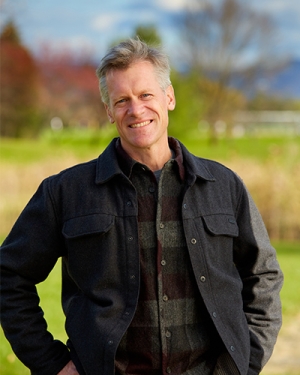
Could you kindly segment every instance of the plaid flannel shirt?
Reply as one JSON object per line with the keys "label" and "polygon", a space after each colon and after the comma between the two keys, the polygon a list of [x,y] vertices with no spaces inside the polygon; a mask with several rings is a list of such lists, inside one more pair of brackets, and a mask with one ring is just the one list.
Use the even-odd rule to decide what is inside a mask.
{"label": "plaid flannel shirt", "polygon": [[182,197],[185,189],[183,160],[180,146],[174,139],[171,146],[175,153],[175,158],[168,161],[163,168],[158,183],[153,173],[149,168],[129,158],[119,144],[118,151],[120,164],[123,170],[130,178],[137,191],[139,212],[138,216],[139,226],[141,280],[139,300],[136,313],[119,346],[116,357],[116,374],[181,374],[192,375],[201,374],[206,375],[213,374],[217,359],[222,349],[222,344],[207,312],[196,284],[184,236],[181,215]]}

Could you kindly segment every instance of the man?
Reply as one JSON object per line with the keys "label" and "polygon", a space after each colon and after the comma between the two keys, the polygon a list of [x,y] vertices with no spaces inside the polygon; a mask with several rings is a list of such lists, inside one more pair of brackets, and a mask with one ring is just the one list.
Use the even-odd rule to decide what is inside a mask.
{"label": "man", "polygon": [[[193,156],[179,141],[168,137],[168,111],[175,108],[175,96],[170,80],[168,58],[159,50],[150,48],[139,40],[128,40],[111,49],[103,59],[97,71],[103,101],[110,121],[115,122],[119,134],[98,159],[69,169],[45,180],[22,213],[3,245],[1,252],[2,292],[2,323],[5,333],[15,352],[33,374],[54,375],[102,375],[119,374],[258,375],[272,352],[281,323],[279,292],[282,284],[282,274],[259,213],[241,180],[232,172],[220,164]],[[44,281],[60,256],[62,260],[62,301],[66,318],[67,346],[55,340],[47,330],[34,284]]]}

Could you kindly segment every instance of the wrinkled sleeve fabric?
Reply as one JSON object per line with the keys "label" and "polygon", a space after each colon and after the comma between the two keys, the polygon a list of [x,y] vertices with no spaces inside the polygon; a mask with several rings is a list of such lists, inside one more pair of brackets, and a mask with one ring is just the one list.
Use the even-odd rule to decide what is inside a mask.
{"label": "wrinkled sleeve fabric", "polygon": [[270,243],[268,234],[261,216],[253,200],[245,186],[244,187],[237,210],[237,217],[240,233],[234,244],[235,262],[243,282],[243,300],[244,310],[249,328],[251,346],[250,361],[248,375],[258,375],[269,359],[273,351],[282,322],[282,317],[280,296],[280,292],[283,282],[283,275],[277,260],[276,252]]}
{"label": "wrinkled sleeve fabric", "polygon": [[49,180],[47,179],[41,185],[21,214],[1,248],[0,258],[1,262],[1,324],[6,336],[18,358],[30,369],[33,375],[55,375],[66,365],[70,358],[68,349],[63,343],[54,339],[51,333],[47,331],[47,326],[42,309],[39,305],[39,299],[35,285],[45,280],[59,258],[62,254],[63,244],[55,211],[49,190]]}

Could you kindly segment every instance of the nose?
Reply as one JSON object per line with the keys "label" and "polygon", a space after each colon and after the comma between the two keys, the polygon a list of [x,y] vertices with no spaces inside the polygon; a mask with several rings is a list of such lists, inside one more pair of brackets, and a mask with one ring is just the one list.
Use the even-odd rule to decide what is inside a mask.
{"label": "nose", "polygon": [[144,110],[143,105],[144,104],[137,100],[131,100],[129,104],[127,112],[129,116],[136,117],[136,118],[140,117]]}

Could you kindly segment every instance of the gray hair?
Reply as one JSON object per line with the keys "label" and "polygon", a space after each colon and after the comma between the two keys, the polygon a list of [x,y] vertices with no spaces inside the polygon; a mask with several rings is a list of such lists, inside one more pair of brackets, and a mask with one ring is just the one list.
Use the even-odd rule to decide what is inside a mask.
{"label": "gray hair", "polygon": [[102,58],[100,66],[97,68],[96,73],[99,80],[99,84],[102,100],[105,104],[109,105],[109,97],[106,79],[107,73],[113,70],[119,70],[126,69],[133,63],[140,61],[147,61],[153,64],[158,80],[160,87],[165,90],[171,85],[170,76],[170,68],[168,56],[160,49],[151,47],[137,38],[138,39],[128,39],[111,48],[106,55]]}

